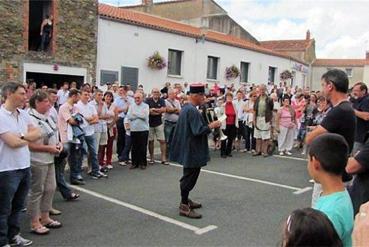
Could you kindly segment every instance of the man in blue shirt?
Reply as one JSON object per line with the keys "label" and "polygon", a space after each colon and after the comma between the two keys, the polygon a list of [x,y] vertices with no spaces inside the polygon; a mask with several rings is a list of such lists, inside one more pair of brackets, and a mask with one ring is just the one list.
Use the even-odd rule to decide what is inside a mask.
{"label": "man in blue shirt", "polygon": [[114,99],[114,103],[116,106],[118,117],[116,124],[117,126],[117,153],[119,161],[119,162],[123,162],[124,161],[122,155],[125,144],[125,136],[124,119],[128,109],[130,103],[127,97],[126,93],[127,91],[125,86],[120,86],[118,90],[118,96]]}

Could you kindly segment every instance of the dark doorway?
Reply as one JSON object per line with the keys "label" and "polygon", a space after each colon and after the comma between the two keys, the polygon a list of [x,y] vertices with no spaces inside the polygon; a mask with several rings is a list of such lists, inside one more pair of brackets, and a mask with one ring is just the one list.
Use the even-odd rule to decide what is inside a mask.
{"label": "dark doorway", "polygon": [[51,10],[51,0],[30,0],[29,3],[29,32],[28,43],[29,50],[32,50],[37,51],[40,47],[41,42],[41,38],[40,34],[41,32],[40,28],[43,20],[45,19],[46,15],[52,15]]}
{"label": "dark doorway", "polygon": [[71,75],[61,74],[53,74],[41,73],[27,72],[26,75],[26,81],[32,81],[36,82],[38,88],[44,85],[46,85],[50,88],[54,87],[54,84],[56,84],[58,89],[62,84],[64,83],[62,82],[69,82],[75,81],[77,84],[78,89],[84,82],[84,77],[82,76]]}

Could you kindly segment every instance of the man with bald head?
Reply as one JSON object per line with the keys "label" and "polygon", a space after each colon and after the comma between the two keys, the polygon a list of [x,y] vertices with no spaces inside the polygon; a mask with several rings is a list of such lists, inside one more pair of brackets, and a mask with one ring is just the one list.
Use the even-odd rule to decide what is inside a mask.
{"label": "man with bald head", "polygon": [[160,92],[158,88],[153,88],[151,94],[152,97],[147,99],[145,103],[149,105],[150,110],[149,125],[150,126],[149,133],[149,147],[150,159],[149,164],[154,165],[154,143],[155,139],[159,141],[160,145],[161,155],[161,160],[162,164],[168,165],[166,158],[166,145],[164,131],[164,125],[162,121],[162,114],[166,112],[166,104],[164,99],[160,98]]}
{"label": "man with bald head", "polygon": [[130,129],[131,134],[132,152],[132,164],[130,169],[134,169],[139,167],[142,169],[146,169],[147,163],[146,157],[147,155],[147,144],[149,132],[149,106],[143,102],[143,94],[137,91],[134,96],[134,103],[130,105],[126,116],[128,120],[128,124]]}

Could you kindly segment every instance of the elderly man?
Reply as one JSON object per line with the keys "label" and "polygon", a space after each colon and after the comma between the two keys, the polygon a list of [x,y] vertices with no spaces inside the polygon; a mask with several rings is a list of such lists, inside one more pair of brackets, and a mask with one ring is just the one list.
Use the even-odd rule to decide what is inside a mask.
{"label": "elderly man", "polygon": [[28,144],[41,138],[41,132],[32,122],[30,117],[27,112],[19,109],[24,105],[27,99],[26,90],[23,85],[14,82],[4,83],[1,89],[2,97],[6,100],[0,109],[0,202],[0,246],[28,246],[32,244],[32,241],[23,238],[19,235],[20,231],[20,217],[21,211],[25,206],[25,202],[29,191],[31,179],[30,162],[30,153]]}
{"label": "elderly man", "polygon": [[192,84],[190,87],[189,103],[182,108],[173,137],[171,145],[170,159],[181,164],[183,167],[183,175],[180,181],[181,199],[179,210],[179,215],[191,218],[201,218],[201,215],[193,210],[203,206],[189,199],[189,194],[196,184],[198,177],[200,173],[201,167],[206,166],[208,161],[210,160],[208,144],[208,135],[212,129],[221,127],[221,123],[218,120],[207,125],[204,119],[196,107],[202,105],[204,102],[204,96],[205,90],[203,84]]}
{"label": "elderly man", "polygon": [[154,143],[155,139],[159,141],[160,145],[161,155],[161,163],[165,165],[169,165],[166,159],[166,145],[164,131],[164,126],[162,120],[162,114],[166,112],[166,104],[164,100],[160,98],[160,92],[158,88],[152,88],[152,97],[147,99],[145,103],[149,105],[150,110],[149,125],[150,123],[149,138],[149,147],[150,159],[149,164],[154,164]]}
{"label": "elderly man", "polygon": [[134,169],[139,167],[142,169],[146,169],[147,163],[147,158],[146,160],[147,152],[147,144],[149,132],[149,106],[143,102],[143,93],[137,92],[134,96],[134,103],[130,105],[129,109],[127,113],[128,122],[131,136],[132,150],[132,164],[130,169]]}
{"label": "elderly man", "polygon": [[170,89],[168,91],[168,97],[165,101],[166,105],[166,112],[164,115],[164,119],[165,121],[164,126],[165,138],[167,145],[167,155],[169,152],[170,145],[172,138],[172,137],[179,115],[181,108],[180,102],[176,99],[176,90]]}
{"label": "elderly man", "polygon": [[260,93],[254,104],[254,112],[255,112],[253,121],[255,130],[254,131],[254,136],[256,140],[256,151],[253,156],[261,155],[261,153],[264,157],[268,157],[268,150],[269,140],[271,137],[271,123],[273,115],[272,111],[274,106],[272,98],[269,98],[266,92],[266,87],[263,83],[259,88]]}

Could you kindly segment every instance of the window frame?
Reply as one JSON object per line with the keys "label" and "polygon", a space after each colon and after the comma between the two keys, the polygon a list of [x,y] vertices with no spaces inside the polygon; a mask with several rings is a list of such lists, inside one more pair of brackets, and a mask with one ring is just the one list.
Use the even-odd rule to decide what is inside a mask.
{"label": "window frame", "polygon": [[[218,79],[219,64],[220,58],[215,56],[208,55],[207,58],[207,68],[206,79],[208,80],[217,81]],[[210,67],[209,62],[210,60],[208,59],[213,59],[217,62],[212,64],[216,64],[215,73],[213,73],[213,74],[215,78],[213,78],[209,77],[210,72],[209,69],[209,65]],[[214,68],[213,69],[214,71]]]}
{"label": "window frame", "polygon": [[[182,67],[183,55],[183,51],[181,50],[172,49],[168,49],[168,55],[167,74],[168,76],[177,77],[181,77],[182,75]],[[175,68],[175,73],[172,73],[171,68],[172,68],[170,64],[171,64],[170,58],[171,56],[171,52],[176,52],[174,53],[180,54],[179,68]],[[176,73],[178,69],[179,73],[177,75]]]}

